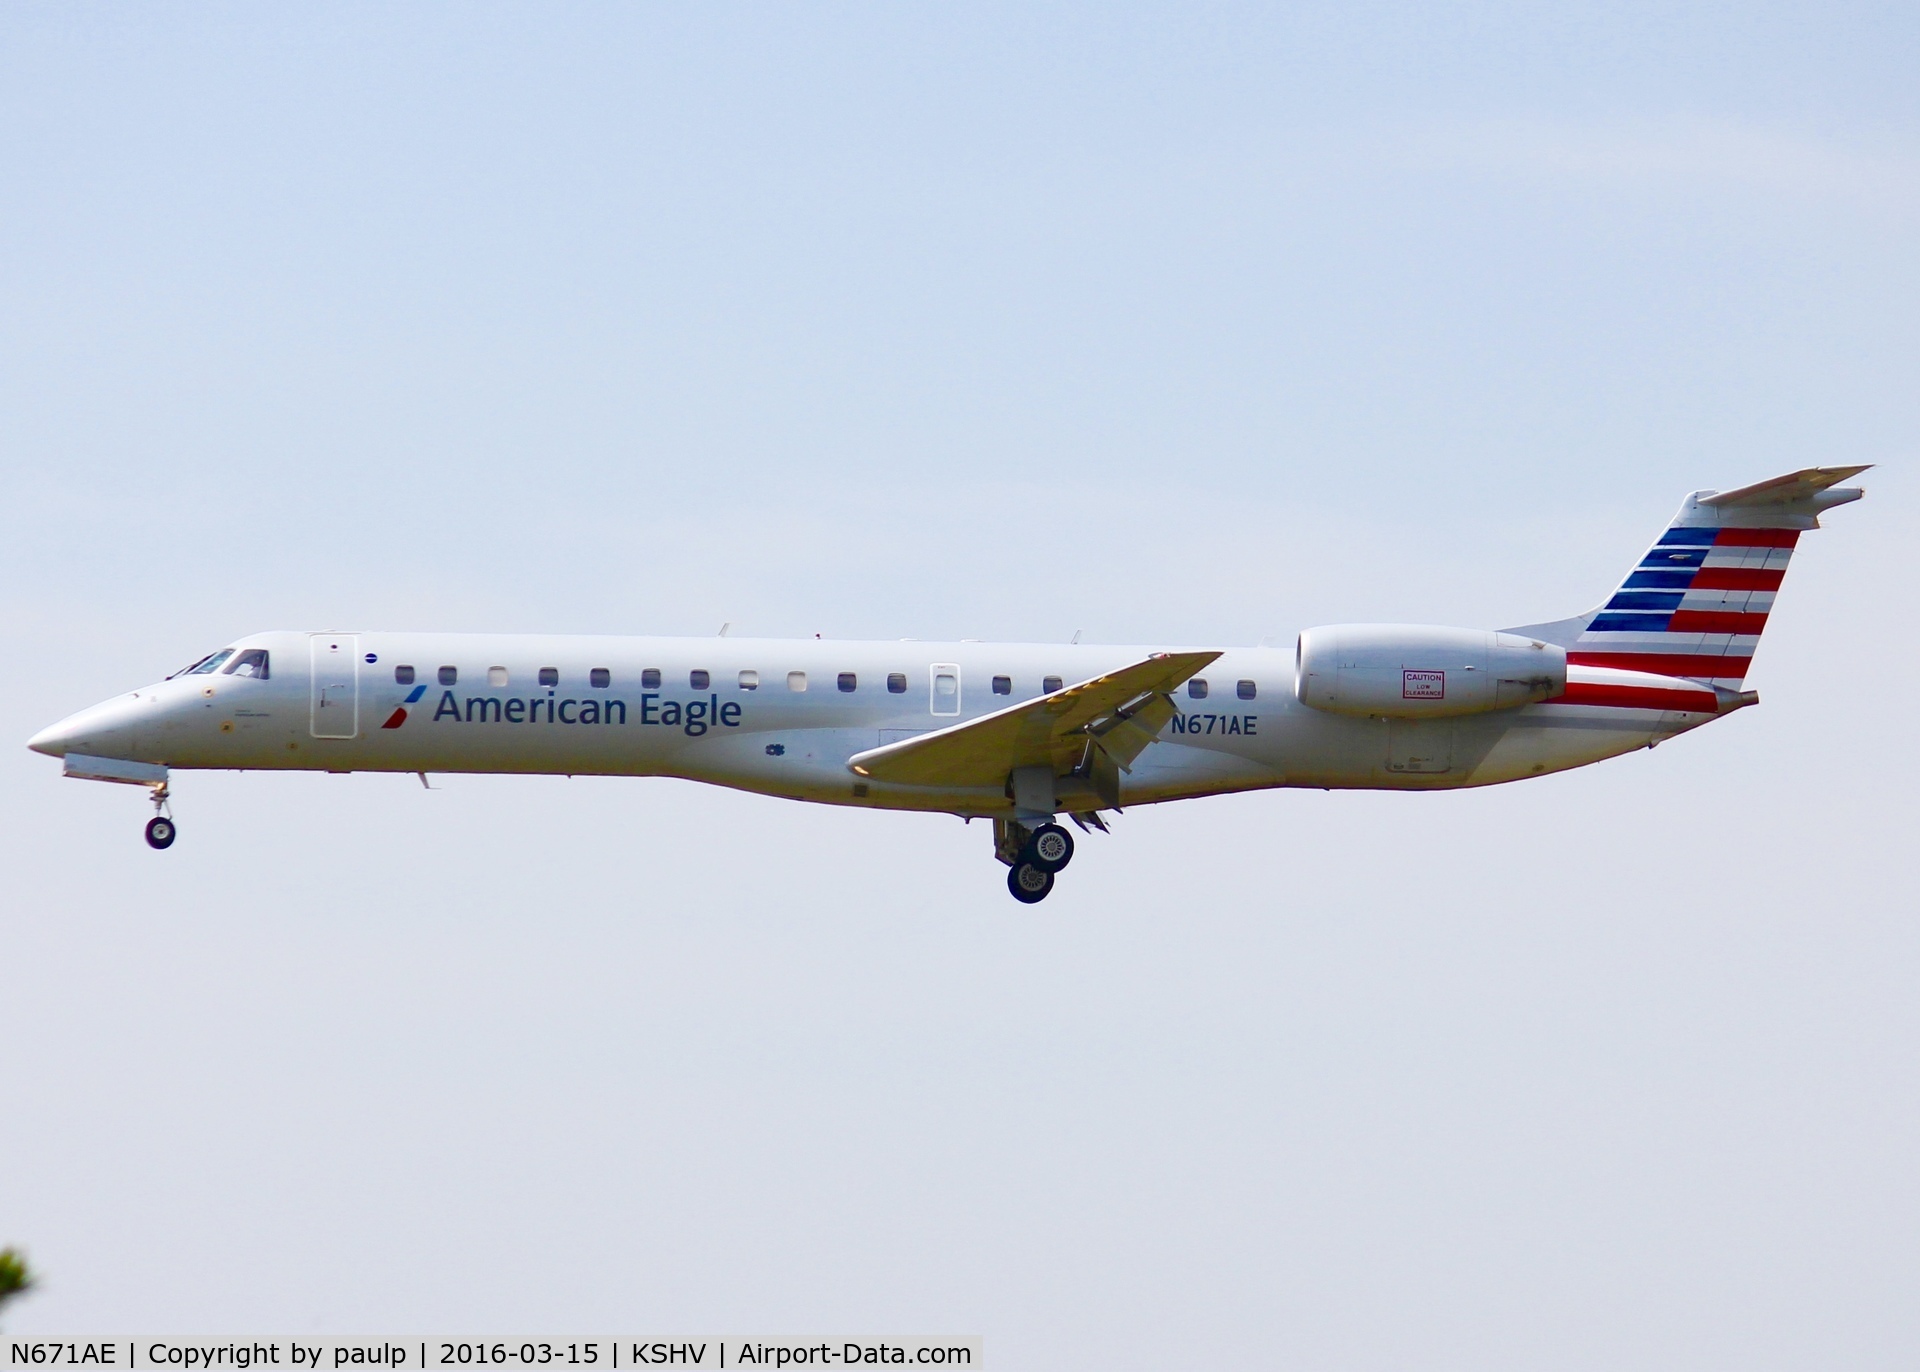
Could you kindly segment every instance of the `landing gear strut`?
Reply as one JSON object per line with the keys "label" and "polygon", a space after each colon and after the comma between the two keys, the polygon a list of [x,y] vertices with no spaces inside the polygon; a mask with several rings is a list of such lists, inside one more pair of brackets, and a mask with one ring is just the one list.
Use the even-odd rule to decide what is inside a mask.
{"label": "landing gear strut", "polygon": [[162,782],[152,788],[152,797],[156,812],[156,816],[147,823],[145,830],[145,841],[155,850],[164,850],[172,845],[177,835],[177,828],[171,816],[166,782]]}

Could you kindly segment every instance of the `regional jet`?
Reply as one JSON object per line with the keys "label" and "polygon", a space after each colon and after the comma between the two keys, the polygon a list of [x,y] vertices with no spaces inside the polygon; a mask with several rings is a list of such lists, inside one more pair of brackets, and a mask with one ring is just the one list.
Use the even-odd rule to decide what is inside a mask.
{"label": "regional jet", "polygon": [[171,772],[208,769],[485,773],[670,776],[801,801],[988,819],[1012,896],[1028,904],[1045,899],[1076,849],[1063,817],[1085,834],[1127,807],[1275,787],[1433,790],[1525,780],[1646,748],[1758,702],[1745,680],[1799,535],[1863,491],[1838,485],[1866,467],[1812,468],[1723,493],[1696,491],[1601,607],[1561,621],[1494,630],[1396,624],[1343,624],[1306,629],[1289,649],[951,642],[275,631],[239,638],[162,681],[81,711],[35,735],[28,747],[63,759],[65,776],[148,787],[155,810],[145,840],[157,850],[174,843]]}

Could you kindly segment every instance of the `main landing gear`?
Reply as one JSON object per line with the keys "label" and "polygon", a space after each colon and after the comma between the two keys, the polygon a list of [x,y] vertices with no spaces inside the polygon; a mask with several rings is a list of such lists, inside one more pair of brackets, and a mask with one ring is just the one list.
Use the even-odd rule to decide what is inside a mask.
{"label": "main landing gear", "polygon": [[1010,892],[1016,900],[1030,904],[1043,900],[1052,890],[1055,878],[1053,873],[1044,870],[1029,861],[1015,863],[1009,872],[1008,885]]}
{"label": "main landing gear", "polygon": [[155,850],[164,850],[172,845],[177,835],[177,827],[171,815],[166,782],[152,787],[152,797],[156,812],[155,817],[148,822],[145,829],[145,841]]}
{"label": "main landing gear", "polygon": [[1043,900],[1052,890],[1056,874],[1070,863],[1074,850],[1074,839],[1063,827],[1049,822],[1031,830],[1015,820],[995,820],[996,856],[1009,865],[1008,888],[1015,899],[1030,905]]}

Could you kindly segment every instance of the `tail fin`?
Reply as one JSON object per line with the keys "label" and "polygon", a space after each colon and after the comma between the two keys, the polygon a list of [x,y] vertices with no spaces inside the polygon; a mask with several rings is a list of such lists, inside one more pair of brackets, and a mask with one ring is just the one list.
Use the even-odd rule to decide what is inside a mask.
{"label": "tail fin", "polygon": [[1861,489],[1829,489],[1867,467],[1811,468],[1727,493],[1697,492],[1690,496],[1665,532],[1603,607],[1572,620],[1509,631],[1547,637],[1567,647],[1569,663],[1687,678],[1736,689],[1743,683],[1800,532],[1819,527],[1820,512],[1862,497]]}

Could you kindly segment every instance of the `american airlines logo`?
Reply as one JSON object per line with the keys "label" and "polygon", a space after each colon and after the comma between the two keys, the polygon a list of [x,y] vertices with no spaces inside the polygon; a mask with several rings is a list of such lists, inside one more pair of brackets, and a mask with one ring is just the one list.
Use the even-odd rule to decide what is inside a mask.
{"label": "american airlines logo", "polygon": [[1438,670],[1403,670],[1403,699],[1443,699],[1445,695],[1445,672]]}
{"label": "american airlines logo", "polygon": [[417,703],[422,697],[427,688],[422,684],[416,686],[405,698],[382,725],[382,729],[394,729],[403,725],[409,715],[406,706]]}

